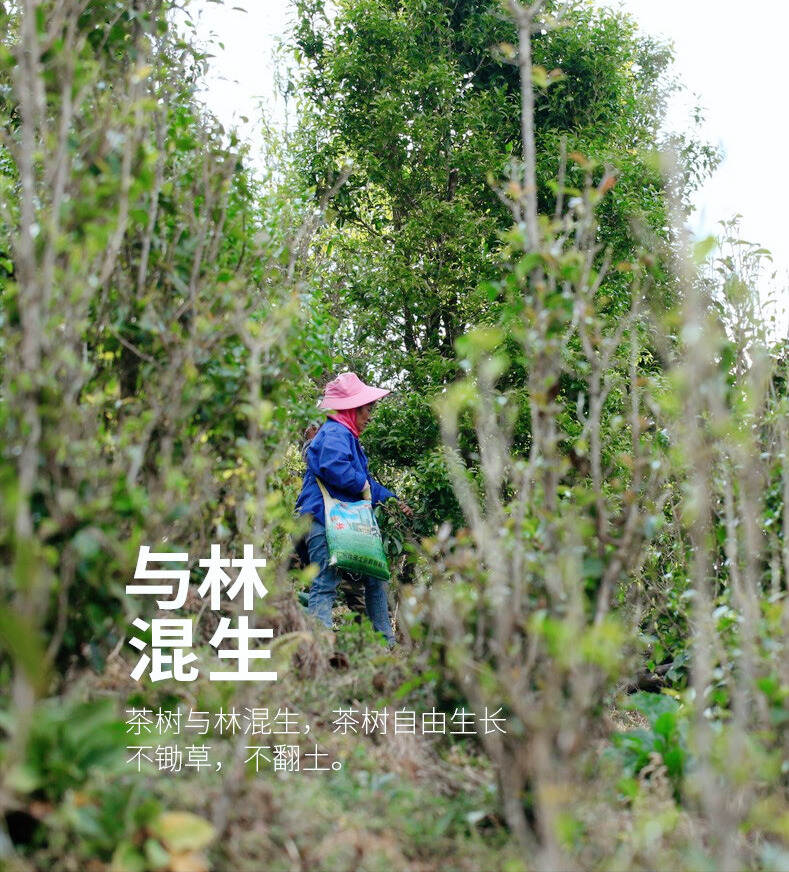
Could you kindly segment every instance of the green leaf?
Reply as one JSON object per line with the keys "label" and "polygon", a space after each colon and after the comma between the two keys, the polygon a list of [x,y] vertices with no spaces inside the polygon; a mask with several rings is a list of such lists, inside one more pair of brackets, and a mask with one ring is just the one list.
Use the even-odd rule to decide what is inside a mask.
{"label": "green leaf", "polygon": [[42,778],[41,773],[37,773],[31,766],[24,764],[15,766],[11,768],[6,777],[6,783],[8,787],[17,792],[22,794],[31,793],[42,785]]}
{"label": "green leaf", "polygon": [[696,242],[693,247],[693,260],[696,265],[700,265],[707,259],[709,255],[717,246],[717,239],[713,236],[709,236]]}
{"label": "green leaf", "polygon": [[549,81],[547,70],[543,66],[537,65],[532,66],[532,80],[535,86],[539,88],[547,88]]}
{"label": "green leaf", "polygon": [[131,842],[121,842],[114,851],[110,865],[110,872],[147,872],[148,865],[145,858]]}
{"label": "green leaf", "polygon": [[163,812],[151,825],[151,831],[171,852],[198,851],[207,846],[214,838],[216,834],[215,829],[212,824],[203,818],[189,812],[181,811]]}
{"label": "green leaf", "polygon": [[144,848],[145,855],[151,869],[156,871],[167,869],[170,863],[170,855],[161,844],[156,839],[149,838],[145,841]]}

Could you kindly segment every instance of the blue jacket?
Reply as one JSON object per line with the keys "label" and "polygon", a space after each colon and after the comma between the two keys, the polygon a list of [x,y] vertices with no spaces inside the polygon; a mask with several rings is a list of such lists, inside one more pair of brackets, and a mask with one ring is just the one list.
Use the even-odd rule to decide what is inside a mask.
{"label": "blue jacket", "polygon": [[302,489],[296,504],[296,509],[300,514],[311,513],[318,522],[325,525],[323,498],[315,477],[319,477],[332,497],[340,500],[351,501],[362,499],[361,493],[368,480],[370,484],[373,507],[396,495],[369,476],[367,457],[358,439],[342,423],[329,419],[322,426],[310,444],[306,454],[307,469],[304,474]]}

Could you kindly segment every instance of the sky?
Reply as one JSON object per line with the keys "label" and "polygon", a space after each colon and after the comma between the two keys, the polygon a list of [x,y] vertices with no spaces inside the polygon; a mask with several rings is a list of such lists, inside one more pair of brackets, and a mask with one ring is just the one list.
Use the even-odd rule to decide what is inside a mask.
{"label": "sky", "polygon": [[[701,104],[705,114],[702,136],[723,150],[724,160],[714,175],[694,196],[695,211],[688,224],[699,238],[719,232],[718,222],[742,214],[740,236],[771,250],[774,260],[760,285],[763,301],[774,296],[780,331],[783,335],[789,322],[789,219],[789,111],[785,92],[789,83],[789,51],[786,47],[786,35],[789,30],[789,3],[777,0],[659,0],[600,0],[600,5],[623,8],[635,17],[644,33],[673,40],[675,48],[674,70],[689,92],[671,102],[667,126],[680,131],[687,127],[692,106]],[[206,101],[226,125],[235,125],[254,143],[261,104],[268,117],[279,125],[292,118],[292,110],[276,92],[274,55],[277,41],[294,18],[288,0],[229,0],[224,7],[205,0],[196,0],[192,7],[197,18],[197,33],[204,40],[212,33],[225,47],[214,46]]]}

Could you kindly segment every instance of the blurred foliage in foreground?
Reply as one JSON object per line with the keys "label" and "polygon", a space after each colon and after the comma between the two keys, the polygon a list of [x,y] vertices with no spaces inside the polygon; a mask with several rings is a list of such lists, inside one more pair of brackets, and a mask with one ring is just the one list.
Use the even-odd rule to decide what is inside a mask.
{"label": "blurred foliage in foreground", "polygon": [[[673,159],[653,157],[666,92],[668,49],[638,35],[627,17],[571,3],[557,22],[557,4],[501,7],[482,2],[347,0],[329,17],[320,2],[299,2],[295,37],[305,121],[290,141],[270,142],[265,179],[251,173],[244,150],[196,99],[208,56],[177,35],[167,3],[28,1],[2,7],[0,185],[0,695],[0,862],[13,870],[460,869],[786,869],[789,863],[786,633],[789,628],[789,351],[769,333],[755,296],[755,277],[766,254],[727,226],[719,242],[688,243],[681,226],[689,191],[715,163],[714,152],[690,138],[674,142]],[[330,374],[349,366],[401,389],[364,434],[377,472],[418,508],[414,529],[386,506],[380,517],[397,576],[391,593],[401,647],[393,656],[341,609],[334,639],[310,624],[296,598],[311,570],[288,573],[301,429],[314,415],[313,400]],[[269,558],[260,621],[276,630],[273,652],[281,680],[266,688],[132,681],[126,636],[140,603],[124,596],[141,543],[205,557],[214,542],[235,553],[248,541]],[[301,711],[341,769],[323,776],[257,773],[244,761],[246,737],[207,731],[220,771],[172,774],[128,767],[126,709],[249,709]],[[476,736],[343,734],[332,728],[333,712],[367,708],[423,712],[502,707],[508,730]],[[194,598],[180,613],[195,619],[197,651],[206,651],[212,616]]]}

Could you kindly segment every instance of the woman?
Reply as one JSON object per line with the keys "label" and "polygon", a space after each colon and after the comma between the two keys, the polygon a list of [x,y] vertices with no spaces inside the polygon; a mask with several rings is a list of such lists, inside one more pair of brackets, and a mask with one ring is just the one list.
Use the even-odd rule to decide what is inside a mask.
{"label": "woman", "polygon": [[[359,624],[366,613],[364,575],[346,570],[339,570],[340,579],[338,590],[348,608],[354,613],[354,620]],[[294,553],[291,558],[290,569],[304,569],[311,563],[307,546],[307,534],[306,532],[294,542]],[[310,422],[302,436],[301,456],[305,464],[307,463],[307,452],[312,441],[321,428],[323,421],[319,420]],[[306,606],[308,602],[307,595],[299,593],[299,600]]]}
{"label": "woman", "polygon": [[[330,629],[332,624],[332,609],[339,580],[338,570],[328,564],[329,556],[325,530],[325,518],[323,498],[315,476],[320,478],[330,495],[338,500],[353,501],[362,499],[362,492],[369,481],[373,506],[396,496],[369,475],[367,457],[358,439],[368,423],[375,402],[391,391],[366,385],[351,371],[340,375],[327,385],[319,407],[330,412],[326,421],[312,440],[306,452],[306,467],[302,489],[295,508],[302,514],[310,514],[313,519],[307,538],[310,561],[318,565],[319,571],[309,591],[308,610]],[[394,645],[384,581],[364,576],[366,611],[375,629],[384,634],[390,646]],[[411,509],[401,501],[401,508],[410,515]]]}

